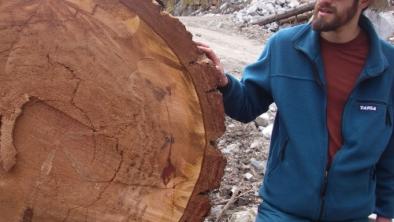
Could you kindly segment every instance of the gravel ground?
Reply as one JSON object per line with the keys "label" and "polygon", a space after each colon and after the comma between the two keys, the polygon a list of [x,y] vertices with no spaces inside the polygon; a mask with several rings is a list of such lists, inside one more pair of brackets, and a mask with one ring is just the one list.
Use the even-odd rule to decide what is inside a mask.
{"label": "gravel ground", "polygon": [[[244,124],[236,121],[226,116],[226,132],[218,141],[218,147],[226,158],[228,162],[225,169],[225,173],[220,188],[211,192],[210,196],[213,207],[210,214],[205,221],[210,222],[217,220],[219,216],[221,221],[225,221],[240,222],[240,216],[244,222],[253,222],[258,205],[261,201],[258,195],[258,190],[261,184],[264,175],[268,156],[271,130],[272,124],[276,111],[275,105],[272,105],[267,113],[250,123]],[[235,202],[230,205],[224,212],[223,209],[234,194],[236,197]]]}

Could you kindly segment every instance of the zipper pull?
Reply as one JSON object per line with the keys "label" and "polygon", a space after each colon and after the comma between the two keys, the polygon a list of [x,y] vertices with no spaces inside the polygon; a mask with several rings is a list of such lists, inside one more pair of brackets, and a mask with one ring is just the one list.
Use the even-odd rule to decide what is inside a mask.
{"label": "zipper pull", "polygon": [[321,197],[324,197],[326,193],[328,181],[328,170],[326,169],[324,173],[324,178],[323,185],[321,189]]}

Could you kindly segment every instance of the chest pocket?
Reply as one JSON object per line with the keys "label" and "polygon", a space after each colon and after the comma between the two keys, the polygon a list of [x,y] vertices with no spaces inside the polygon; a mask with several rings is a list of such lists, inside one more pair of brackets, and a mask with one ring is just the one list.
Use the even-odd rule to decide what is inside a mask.
{"label": "chest pocket", "polygon": [[348,102],[350,103],[345,108],[342,121],[342,132],[344,143],[353,144],[357,144],[367,149],[372,147],[376,148],[380,147],[384,149],[391,135],[392,123],[392,105],[383,101],[359,99],[356,99]]}

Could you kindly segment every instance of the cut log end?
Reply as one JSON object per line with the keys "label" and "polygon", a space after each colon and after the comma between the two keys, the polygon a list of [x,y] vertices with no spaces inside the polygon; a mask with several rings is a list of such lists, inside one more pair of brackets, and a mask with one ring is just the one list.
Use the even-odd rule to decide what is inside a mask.
{"label": "cut log end", "polygon": [[224,157],[210,144],[224,132],[224,117],[220,94],[209,91],[216,85],[213,75],[214,69],[208,65],[196,63],[200,55],[189,34],[178,20],[160,12],[160,8],[149,1],[135,0],[108,1],[104,0],[37,0],[33,1],[13,1],[0,3],[0,20],[4,21],[0,34],[0,79],[2,83],[0,109],[2,116],[0,158],[4,169],[0,171],[0,214],[3,221],[106,221],[150,221],[161,222],[184,221],[202,221],[210,207],[206,193],[219,185],[225,163]]}

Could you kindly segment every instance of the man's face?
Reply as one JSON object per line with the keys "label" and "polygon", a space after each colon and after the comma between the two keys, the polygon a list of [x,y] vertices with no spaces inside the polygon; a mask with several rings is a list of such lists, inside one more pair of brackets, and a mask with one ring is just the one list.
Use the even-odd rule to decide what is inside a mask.
{"label": "man's face", "polygon": [[315,6],[314,15],[312,22],[312,27],[314,30],[327,32],[328,31],[333,31],[337,29],[346,24],[356,16],[358,9],[358,0],[318,0]]}

